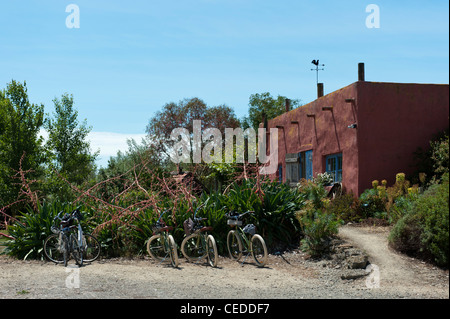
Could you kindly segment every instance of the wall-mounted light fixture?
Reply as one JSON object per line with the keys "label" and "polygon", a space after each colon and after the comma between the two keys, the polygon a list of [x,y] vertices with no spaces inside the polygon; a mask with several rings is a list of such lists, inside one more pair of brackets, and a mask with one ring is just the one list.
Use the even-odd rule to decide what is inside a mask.
{"label": "wall-mounted light fixture", "polygon": [[353,129],[357,128],[357,123],[354,123],[350,125],[347,127]]}
{"label": "wall-mounted light fixture", "polygon": [[323,109],[321,110],[326,111],[332,111],[333,109],[333,107],[331,106],[326,106],[321,108]]}

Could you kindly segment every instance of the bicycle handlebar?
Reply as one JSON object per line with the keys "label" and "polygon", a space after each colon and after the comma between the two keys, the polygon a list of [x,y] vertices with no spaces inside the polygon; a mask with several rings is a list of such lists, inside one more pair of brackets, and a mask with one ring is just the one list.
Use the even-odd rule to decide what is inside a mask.
{"label": "bicycle handlebar", "polygon": [[166,209],[168,210],[163,211],[163,213],[161,213],[159,218],[158,218],[157,222],[160,222],[162,217],[166,212],[170,211],[170,209]]}
{"label": "bicycle handlebar", "polygon": [[196,217],[196,215],[199,209],[203,207],[205,204],[204,202],[203,204],[202,204],[196,208],[195,212],[194,213],[194,220]]}
{"label": "bicycle handlebar", "polygon": [[[74,219],[80,220],[82,219],[81,212],[79,210],[80,207],[78,207],[69,214],[68,215],[67,220],[70,220],[72,218],[76,218]],[[59,216],[65,211],[61,211],[54,217],[53,221],[57,220],[55,219],[63,220],[64,216],[63,217]]]}
{"label": "bicycle handlebar", "polygon": [[235,219],[239,220],[240,219],[247,214],[252,214],[256,212],[253,211],[247,211],[247,212],[240,214],[239,214],[236,212],[231,212],[227,214],[225,214],[226,217],[231,219]]}

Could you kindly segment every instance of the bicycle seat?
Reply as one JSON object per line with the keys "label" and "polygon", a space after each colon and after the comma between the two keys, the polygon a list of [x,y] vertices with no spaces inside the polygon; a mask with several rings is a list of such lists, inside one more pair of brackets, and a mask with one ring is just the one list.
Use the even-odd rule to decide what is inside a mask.
{"label": "bicycle seat", "polygon": [[165,227],[158,228],[153,231],[157,232],[168,231],[172,231],[173,229],[173,227],[171,226],[163,226]]}

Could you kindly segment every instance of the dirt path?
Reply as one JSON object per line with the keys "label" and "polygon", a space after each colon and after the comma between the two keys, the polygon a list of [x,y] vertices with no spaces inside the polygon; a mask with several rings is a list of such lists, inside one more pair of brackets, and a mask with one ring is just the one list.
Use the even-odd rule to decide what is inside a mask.
{"label": "dirt path", "polygon": [[389,233],[389,228],[383,227],[359,227],[345,226],[340,228],[339,236],[359,248],[364,250],[369,256],[370,263],[379,267],[379,273],[380,287],[385,287],[391,290],[396,290],[400,293],[410,293],[420,295],[424,295],[435,296],[440,295],[449,299],[449,282],[448,271],[443,271],[425,263],[408,257],[395,252],[389,247],[387,238]]}

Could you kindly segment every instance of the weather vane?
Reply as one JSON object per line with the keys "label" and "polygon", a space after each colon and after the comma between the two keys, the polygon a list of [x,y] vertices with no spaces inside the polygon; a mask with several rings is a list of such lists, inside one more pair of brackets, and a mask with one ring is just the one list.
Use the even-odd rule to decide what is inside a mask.
{"label": "weather vane", "polygon": [[319,83],[318,80],[318,74],[319,70],[324,70],[323,68],[319,68],[320,65],[322,67],[326,65],[322,64],[319,64],[319,60],[312,60],[312,62],[310,62],[316,66],[316,68],[310,70],[314,71],[315,69],[316,73],[316,79],[317,83]]}

